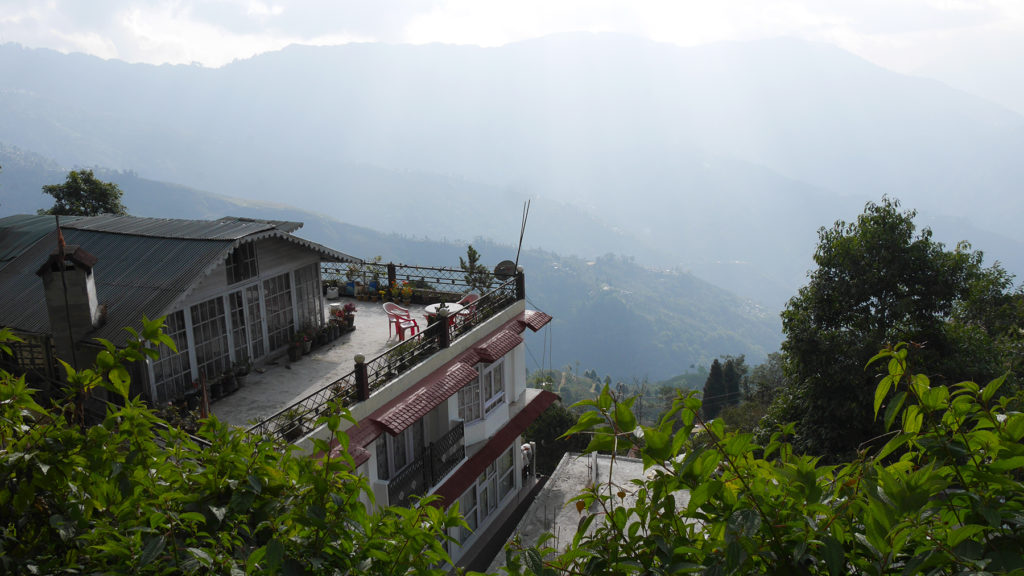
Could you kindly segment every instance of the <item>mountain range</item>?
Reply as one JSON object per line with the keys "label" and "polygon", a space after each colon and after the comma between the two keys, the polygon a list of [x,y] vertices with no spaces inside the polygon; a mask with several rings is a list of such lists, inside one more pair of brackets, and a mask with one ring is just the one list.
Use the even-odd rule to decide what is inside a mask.
{"label": "mountain range", "polygon": [[[683,48],[614,34],[565,34],[498,47],[360,44],[326,47],[294,46],[217,68],[141,65],[9,45],[0,46],[0,139],[6,153],[61,168],[102,166],[128,193],[125,201],[131,212],[215,218],[211,210],[300,210],[311,238],[367,256],[392,250],[376,230],[418,256],[443,246],[464,248],[465,242],[505,248],[518,240],[523,201],[533,201],[524,244],[548,266],[565,257],[582,264],[560,266],[562,272],[631,266],[638,281],[606,282],[592,301],[627,324],[640,318],[646,332],[662,302],[637,302],[619,310],[616,305],[669,277],[696,289],[702,279],[734,294],[722,315],[754,311],[775,327],[749,350],[666,341],[644,343],[644,350],[676,350],[681,368],[715,354],[770,352],[778,341],[777,312],[806,279],[820,227],[857,217],[866,202],[895,196],[949,245],[965,239],[1013,272],[1024,271],[1023,233],[1015,223],[1022,206],[1024,117],[929,79],[898,75],[831,46],[787,39]],[[18,171],[9,159],[0,178],[0,211],[22,201],[7,196]],[[650,360],[638,352],[628,371],[583,365],[623,376],[664,373],[663,366],[644,372]],[[158,183],[189,202],[133,193],[141,182]],[[709,320],[693,310],[669,310],[696,325]],[[355,238],[366,239],[368,251],[348,248]],[[570,349],[591,345],[587,338],[574,338]],[[583,323],[602,317],[582,312]],[[414,239],[435,241],[414,248]]]}

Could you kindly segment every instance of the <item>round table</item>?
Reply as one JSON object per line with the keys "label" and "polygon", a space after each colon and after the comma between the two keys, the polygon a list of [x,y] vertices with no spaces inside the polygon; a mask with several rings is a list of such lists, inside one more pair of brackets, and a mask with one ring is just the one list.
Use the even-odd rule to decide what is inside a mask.
{"label": "round table", "polygon": [[[448,316],[452,317],[464,309],[464,306],[456,303],[447,303],[446,306],[448,310]],[[438,309],[441,307],[442,303],[436,303],[425,306],[424,311],[427,316],[434,316],[438,314]]]}

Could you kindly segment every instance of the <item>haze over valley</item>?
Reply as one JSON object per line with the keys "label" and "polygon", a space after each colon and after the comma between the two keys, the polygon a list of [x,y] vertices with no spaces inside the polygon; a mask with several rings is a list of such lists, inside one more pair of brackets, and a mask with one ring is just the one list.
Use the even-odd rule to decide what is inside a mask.
{"label": "haze over valley", "polygon": [[780,309],[806,280],[820,227],[857,217],[866,202],[895,197],[949,246],[964,239],[1015,274],[1023,272],[1020,185],[1024,180],[1024,116],[933,80],[897,74],[832,46],[794,39],[723,43],[686,48],[623,35],[572,33],[484,48],[474,46],[359,44],[325,47],[293,46],[216,68],[135,64],[7,44],[0,47],[0,215],[31,212],[50,204],[39,190],[75,167],[98,167],[102,178],[120,183],[130,214],[190,218],[244,215],[307,222],[300,235],[350,253],[411,263],[453,265],[471,241],[491,264],[514,256],[524,200],[533,201],[524,243],[531,301],[554,316],[549,364],[575,362],[617,377],[669,377],[722,354],[747,354],[755,361],[778,348]]}

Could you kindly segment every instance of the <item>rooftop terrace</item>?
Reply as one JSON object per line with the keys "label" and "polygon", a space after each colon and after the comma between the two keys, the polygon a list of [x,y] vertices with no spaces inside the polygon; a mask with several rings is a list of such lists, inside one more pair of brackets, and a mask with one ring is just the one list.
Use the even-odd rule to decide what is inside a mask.
{"label": "rooftop terrace", "polygon": [[[395,334],[389,335],[388,318],[380,302],[358,301],[352,297],[343,297],[327,303],[352,303],[356,306],[355,323],[356,329],[323,346],[316,347],[298,361],[292,363],[286,355],[268,363],[249,374],[245,386],[232,394],[211,403],[211,411],[221,420],[233,425],[247,427],[272,416],[284,408],[294,404],[313,393],[353,372],[355,368],[354,356],[362,353],[367,359],[378,356],[400,342]],[[411,305],[410,311],[422,327],[426,326],[422,305]]]}
{"label": "rooftop terrace", "polygon": [[[211,411],[220,419],[234,425],[246,427],[252,433],[292,442],[311,430],[315,421],[335,403],[348,407],[364,402],[391,382],[449,346],[470,331],[506,310],[525,297],[522,273],[491,282],[490,289],[451,322],[429,322],[425,308],[432,303],[456,301],[473,288],[463,285],[461,271],[388,265],[378,270],[392,285],[415,284],[414,304],[405,305],[419,325],[420,331],[401,342],[395,333],[389,334],[389,321],[381,303],[344,298],[326,302],[330,304],[355,303],[355,330],[293,362],[283,355],[264,364],[247,378],[244,386],[231,395],[212,402]],[[323,271],[325,278],[341,272],[336,269]],[[357,355],[363,363],[356,363]]]}

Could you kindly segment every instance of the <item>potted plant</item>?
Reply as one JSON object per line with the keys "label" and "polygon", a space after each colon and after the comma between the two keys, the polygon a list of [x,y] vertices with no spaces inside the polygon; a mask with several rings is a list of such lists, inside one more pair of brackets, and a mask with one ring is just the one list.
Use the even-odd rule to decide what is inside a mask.
{"label": "potted plant", "polygon": [[412,285],[407,281],[402,283],[400,290],[401,299],[404,305],[409,305],[411,302],[413,290]]}
{"label": "potted plant", "polygon": [[282,437],[290,442],[300,439],[305,432],[304,414],[302,410],[296,406],[288,410],[281,415],[281,421],[278,429]]}
{"label": "potted plant", "polygon": [[307,325],[301,330],[300,334],[302,345],[302,353],[305,355],[310,353],[316,337],[316,330],[311,325]]}
{"label": "potted plant", "polygon": [[213,378],[209,382],[209,389],[211,398],[215,399],[220,398],[223,394],[224,389],[221,375]]}
{"label": "potted plant", "polygon": [[237,380],[233,368],[229,368],[224,371],[221,376],[222,388],[223,395],[229,395],[235,392],[238,387]]}
{"label": "potted plant", "polygon": [[349,331],[354,329],[354,316],[356,312],[356,307],[353,303],[349,302],[342,308],[342,325]]}
{"label": "potted plant", "polygon": [[304,343],[304,335],[300,332],[295,332],[292,337],[288,347],[288,357],[290,361],[294,362],[300,359],[303,353]]}
{"label": "potted plant", "polygon": [[248,375],[252,369],[252,364],[248,357],[243,356],[242,360],[236,361],[233,365],[233,370],[238,389],[246,385]]}
{"label": "potted plant", "polygon": [[324,282],[326,288],[325,295],[327,299],[334,300],[339,298],[340,294],[339,281],[336,279],[330,279]]}

